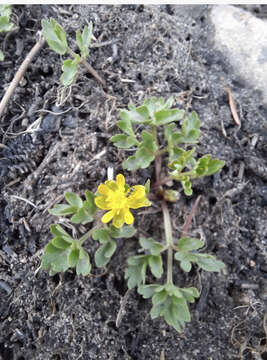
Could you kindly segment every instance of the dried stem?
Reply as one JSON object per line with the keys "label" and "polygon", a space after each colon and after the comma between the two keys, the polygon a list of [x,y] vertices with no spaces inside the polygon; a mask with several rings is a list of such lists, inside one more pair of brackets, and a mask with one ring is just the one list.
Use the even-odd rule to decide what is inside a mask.
{"label": "dried stem", "polygon": [[167,283],[173,284],[173,273],[172,275],[173,269],[173,243],[172,232],[171,221],[169,211],[166,203],[165,200],[162,200],[161,205],[162,205],[162,209],[164,220],[164,224],[166,243],[167,248],[168,246],[167,265]]}
{"label": "dried stem", "polygon": [[35,56],[40,50],[44,44],[45,42],[44,38],[40,35],[39,39],[31,50],[29,54],[28,54],[18,70],[8,88],[4,96],[1,101],[0,106],[0,119],[2,115],[6,106],[10,99],[14,91],[21,79],[23,75],[32,61]]}
{"label": "dried stem", "polygon": [[[107,89],[107,86],[105,81],[93,68],[84,58],[81,58],[80,61],[86,68],[91,75],[101,84],[104,89]],[[71,56],[75,58],[76,54],[77,53],[73,52],[69,47],[68,51]]]}
{"label": "dried stem", "polygon": [[198,196],[195,202],[193,207],[190,212],[190,213],[187,218],[182,231],[181,237],[182,237],[186,236],[189,229],[194,215],[195,215],[198,204],[201,198],[201,196]]}

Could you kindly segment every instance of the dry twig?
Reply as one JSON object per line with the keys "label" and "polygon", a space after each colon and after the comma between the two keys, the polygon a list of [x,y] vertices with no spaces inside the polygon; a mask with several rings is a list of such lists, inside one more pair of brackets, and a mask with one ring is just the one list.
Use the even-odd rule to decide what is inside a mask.
{"label": "dry twig", "polygon": [[28,54],[18,70],[8,88],[4,96],[1,101],[0,106],[0,119],[2,115],[6,106],[12,95],[14,91],[21,79],[23,75],[32,61],[35,55],[38,53],[45,42],[44,38],[38,34],[39,35],[39,39],[31,50],[29,54]]}

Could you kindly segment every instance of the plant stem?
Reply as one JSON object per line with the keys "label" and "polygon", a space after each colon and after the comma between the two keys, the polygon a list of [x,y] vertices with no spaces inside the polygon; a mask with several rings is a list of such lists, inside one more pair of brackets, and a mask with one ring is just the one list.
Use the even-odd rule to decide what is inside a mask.
{"label": "plant stem", "polygon": [[183,237],[187,236],[187,233],[189,229],[194,215],[195,215],[197,208],[199,202],[201,198],[201,195],[199,195],[196,200],[194,204],[192,209],[191,209],[190,213],[186,219],[182,232],[181,237]]}
{"label": "plant stem", "polygon": [[168,147],[166,147],[162,149],[157,151],[156,154],[156,156],[159,156],[165,154],[167,151],[168,153]]}
{"label": "plant stem", "polygon": [[91,229],[81,237],[78,241],[80,246],[82,246],[85,241],[89,238],[90,238],[92,234],[96,229],[98,227],[94,227]]}
{"label": "plant stem", "polygon": [[161,205],[162,205],[162,209],[164,220],[164,224],[166,243],[167,248],[168,246],[167,263],[167,283],[173,284],[173,270],[172,272],[173,266],[173,243],[172,232],[171,221],[169,211],[166,203],[165,200],[162,200]]}
{"label": "plant stem", "polygon": [[[107,89],[106,83],[105,81],[94,69],[85,59],[81,57],[80,60],[80,61],[87,69],[90,74],[101,84],[104,89]],[[69,55],[70,54],[74,59],[77,54],[69,48],[68,51]]]}
{"label": "plant stem", "polygon": [[161,187],[161,185],[163,185],[169,182],[170,181],[174,180],[173,179],[173,178],[169,176],[167,177],[166,177],[155,182],[152,186],[152,188],[156,188],[155,189],[159,187]]}

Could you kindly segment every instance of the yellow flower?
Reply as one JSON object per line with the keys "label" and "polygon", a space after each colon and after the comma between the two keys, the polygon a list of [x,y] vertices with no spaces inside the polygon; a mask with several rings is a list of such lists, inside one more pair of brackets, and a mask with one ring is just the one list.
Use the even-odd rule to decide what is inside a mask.
{"label": "yellow flower", "polygon": [[102,219],[101,219],[103,223],[107,223],[113,219],[113,225],[117,228],[121,228],[125,222],[127,224],[132,224],[134,220],[133,216],[129,209],[136,209],[142,207],[146,207],[151,205],[150,201],[146,197],[145,187],[141,185],[137,185],[133,186],[133,190],[131,193],[130,187],[125,183],[125,179],[122,174],[118,174],[116,178],[116,182],[112,180],[105,181],[105,184],[100,184],[98,187],[98,192],[100,195],[95,197],[95,204],[101,209],[109,211],[103,215]]}

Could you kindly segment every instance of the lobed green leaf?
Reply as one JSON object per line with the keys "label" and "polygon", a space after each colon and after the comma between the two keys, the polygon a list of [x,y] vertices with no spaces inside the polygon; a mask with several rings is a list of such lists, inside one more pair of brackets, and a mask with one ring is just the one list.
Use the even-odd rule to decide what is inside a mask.
{"label": "lobed green leaf", "polygon": [[77,275],[81,275],[85,276],[89,274],[90,274],[91,269],[91,265],[89,255],[85,251],[84,249],[80,249],[79,256],[79,258],[76,265],[76,271]]}
{"label": "lobed green leaf", "polygon": [[92,32],[93,28],[92,22],[90,22],[88,26],[85,26],[82,33],[81,32],[80,30],[77,30],[76,35],[76,41],[79,48],[81,52],[83,58],[86,58],[89,54],[89,48],[92,36]]}
{"label": "lobed green leaf", "polygon": [[190,144],[195,144],[197,141],[200,135],[200,121],[199,121],[197,113],[194,111],[187,116],[183,122],[182,127],[182,131],[178,133],[175,133],[173,140],[176,145],[181,143]]}
{"label": "lobed green leaf", "polygon": [[138,293],[143,296],[143,298],[147,299],[148,298],[152,297],[159,285],[157,284],[151,284],[149,285],[140,285],[138,288]]}
{"label": "lobed green leaf", "polygon": [[208,176],[213,174],[219,171],[225,164],[225,162],[217,159],[213,159],[212,160],[211,155],[208,154],[199,159],[195,167],[195,177]]}
{"label": "lobed green leaf", "polygon": [[109,228],[109,233],[112,238],[129,238],[133,237],[136,232],[136,229],[131,225],[125,225],[119,229],[115,227],[112,225],[110,225]]}
{"label": "lobed green leaf", "polygon": [[95,254],[95,262],[97,267],[104,267],[110,260],[110,259],[116,250],[117,245],[115,241],[113,240],[111,240],[106,242],[101,246],[99,247]]}
{"label": "lobed green leaf", "polygon": [[184,116],[184,111],[182,110],[174,109],[168,110],[164,109],[155,113],[155,125],[158,126],[163,125],[176,121],[181,120]]}
{"label": "lobed green leaf", "polygon": [[160,254],[163,248],[163,246],[161,243],[157,242],[152,238],[150,238],[140,237],[139,241],[142,248],[150,251],[151,255],[156,255],[156,256]]}
{"label": "lobed green leaf", "polygon": [[144,130],[141,132],[142,142],[139,144],[138,149],[135,155],[131,156],[125,161],[123,163],[123,168],[131,171],[136,170],[140,168],[144,169],[144,168],[148,167],[155,157],[155,153],[158,147],[153,138],[152,134]]}
{"label": "lobed green leaf", "polygon": [[126,271],[125,276],[126,281],[127,279],[128,288],[131,289],[135,287],[145,283],[147,266],[148,264],[148,259],[149,255],[139,255],[137,256],[133,256],[129,258],[128,259],[128,268]]}
{"label": "lobed green leaf", "polygon": [[132,126],[131,119],[129,115],[127,110],[122,110],[120,113],[121,120],[117,122],[118,127],[126,134],[130,136],[135,136]]}
{"label": "lobed green leaf", "polygon": [[68,261],[68,257],[70,250],[70,246],[66,249],[60,249],[56,247],[55,247],[51,242],[46,245],[44,252],[42,256],[41,266],[44,270],[48,270],[54,272],[52,273],[62,272],[66,271],[69,267]]}
{"label": "lobed green leaf", "polygon": [[178,244],[177,246],[179,250],[179,251],[183,251],[185,252],[189,251],[196,250],[204,246],[204,244],[201,240],[194,238],[183,237],[178,240]]}
{"label": "lobed green leaf", "polygon": [[68,59],[63,62],[62,69],[63,72],[60,79],[64,86],[68,86],[71,85],[74,79],[78,69],[78,67],[80,60],[80,56],[77,54],[76,54],[74,59]]}
{"label": "lobed green leaf", "polygon": [[7,32],[11,30],[13,26],[13,25],[14,24],[10,23],[9,16],[0,16],[0,33],[3,32]]}
{"label": "lobed green leaf", "polygon": [[132,136],[128,136],[124,134],[118,134],[113,136],[112,136],[110,140],[114,143],[115,146],[119,148],[123,148],[127,149],[132,147],[133,146],[137,144],[136,138]]}
{"label": "lobed green leaf", "polygon": [[66,192],[65,194],[65,198],[68,203],[72,206],[80,208],[84,207],[83,206],[83,202],[81,198],[79,196],[72,192]]}
{"label": "lobed green leaf", "polygon": [[4,4],[0,5],[0,16],[3,16],[10,17],[11,13],[11,5],[2,5]]}
{"label": "lobed green leaf", "polygon": [[64,55],[68,50],[68,46],[66,38],[66,34],[65,31],[61,25],[56,22],[52,17],[50,21],[44,20],[42,20],[42,33],[50,48],[57,53],[61,55]]}
{"label": "lobed green leaf", "polygon": [[151,271],[154,276],[159,279],[162,276],[163,272],[163,266],[162,259],[161,255],[149,255],[148,258],[148,263]]}

